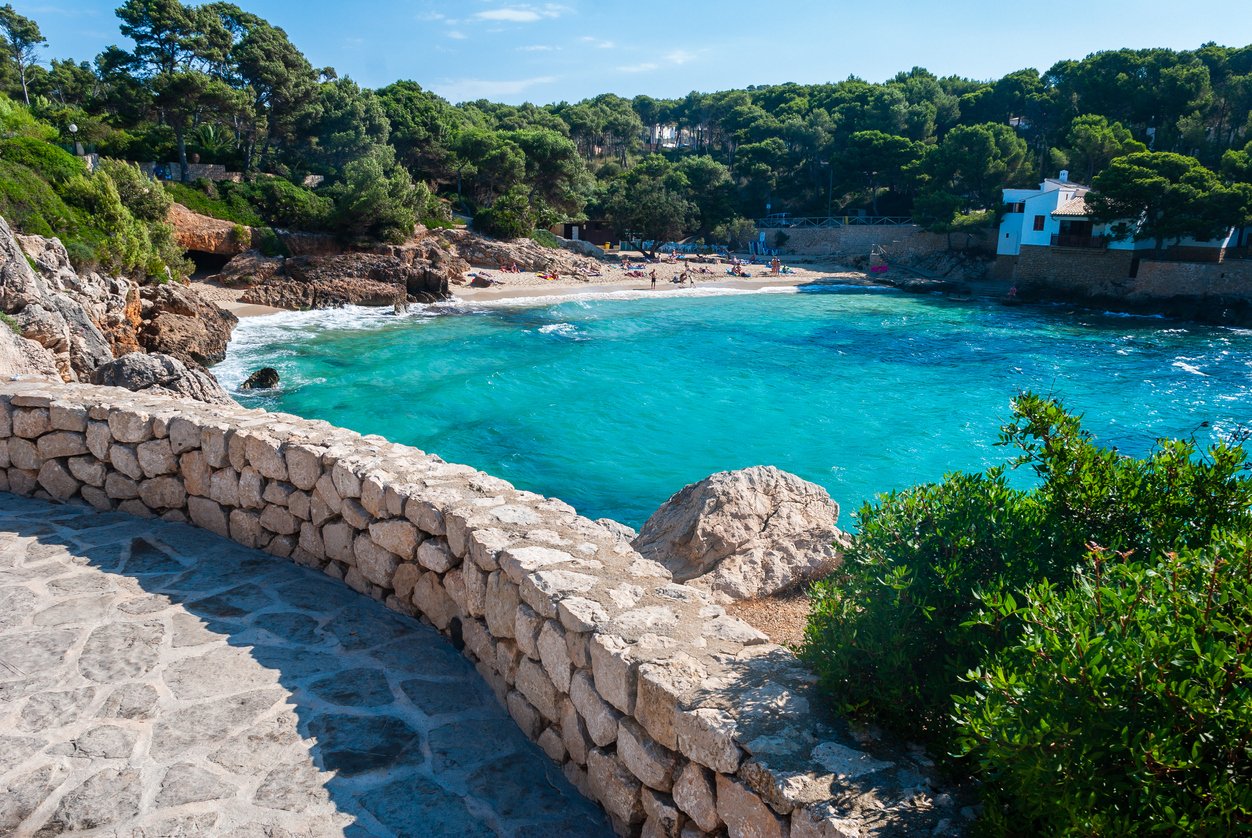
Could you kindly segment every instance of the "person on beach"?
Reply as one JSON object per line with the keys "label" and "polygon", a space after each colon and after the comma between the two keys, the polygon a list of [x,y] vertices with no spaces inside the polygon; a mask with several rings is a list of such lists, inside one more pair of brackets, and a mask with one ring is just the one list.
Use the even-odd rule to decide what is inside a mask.
{"label": "person on beach", "polygon": [[657,279],[656,272],[654,269],[651,274],[651,290],[656,290]]}

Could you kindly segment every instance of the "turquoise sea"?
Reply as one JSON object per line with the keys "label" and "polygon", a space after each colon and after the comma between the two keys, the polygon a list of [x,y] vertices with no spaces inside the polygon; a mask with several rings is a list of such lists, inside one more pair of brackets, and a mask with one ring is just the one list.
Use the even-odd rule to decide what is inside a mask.
{"label": "turquoise sea", "polygon": [[[398,318],[389,311],[354,308],[249,319],[239,324],[227,360],[213,370],[242,403],[319,419],[412,445],[509,480],[523,488],[562,498],[590,517],[611,517],[636,527],[676,490],[717,471],[770,463],[825,486],[844,509],[844,521],[874,494],[1001,462],[1011,453],[994,444],[1016,393],[1026,388],[1061,397],[1106,444],[1141,454],[1160,436],[1225,437],[1252,420],[1252,331],[1205,327],[1158,318],[1116,316],[1061,307],[1004,307],[991,302],[955,302],[885,290],[823,286],[755,292],[693,291],[635,292],[422,307]],[[249,372],[267,364],[280,370],[282,388],[264,396],[235,390]]]}

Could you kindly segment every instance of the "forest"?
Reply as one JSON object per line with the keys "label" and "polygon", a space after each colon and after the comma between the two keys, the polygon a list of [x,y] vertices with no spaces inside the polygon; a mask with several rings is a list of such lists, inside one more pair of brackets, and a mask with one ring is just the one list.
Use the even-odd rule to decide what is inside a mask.
{"label": "forest", "polygon": [[[229,2],[184,5],[177,0],[128,0],[116,10],[120,33],[133,47],[111,46],[90,60],[51,58],[37,21],[0,6],[0,92],[51,132],[43,139],[124,161],[177,161],[170,180],[183,181],[188,160],[218,163],[245,174],[244,184],[171,183],[173,198],[232,221],[335,232],[346,241],[404,240],[416,222],[445,225],[461,214],[490,236],[515,237],[565,221],[599,218],[640,239],[733,241],[751,234],[752,220],[774,211],[800,216],[847,214],[909,216],[936,231],[993,222],[1004,186],[1026,185],[1068,168],[1072,180],[1097,185],[1109,213],[1141,205],[1145,193],[1167,202],[1166,213],[1192,233],[1249,222],[1252,212],[1252,48],[1205,44],[1192,51],[1115,49],[989,80],[943,77],[916,66],[880,84],[853,77],[830,83],[772,85],[662,99],[605,94],[575,103],[505,105],[486,101],[450,103],[410,79],[368,90],[330,67],[314,67],[281,29]],[[0,167],[14,161],[12,151],[0,150]]]}

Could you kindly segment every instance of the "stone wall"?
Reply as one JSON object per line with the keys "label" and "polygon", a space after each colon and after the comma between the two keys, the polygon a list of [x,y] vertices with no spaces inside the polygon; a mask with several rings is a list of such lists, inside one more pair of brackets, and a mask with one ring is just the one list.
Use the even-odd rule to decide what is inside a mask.
{"label": "stone wall", "polygon": [[22,381],[0,383],[0,491],[189,523],[327,574],[390,608],[431,622],[468,656],[522,730],[558,762],[576,787],[603,805],[621,834],[701,836],[717,834],[787,837],[952,833],[952,797],[935,794],[928,761],[920,752],[886,753],[879,744],[818,721],[809,700],[813,679],[793,655],[639,554],[606,527],[578,516],[571,507],[418,450],[298,417],[176,400],[110,388]]}
{"label": "stone wall", "polygon": [[[858,226],[835,228],[788,228],[780,230],[789,236],[781,251],[788,254],[845,258],[869,257],[874,245],[882,246],[892,259],[911,258],[948,250],[949,244],[947,235],[928,232],[916,225],[886,226]],[[972,249],[989,249],[994,252],[995,241],[993,236],[986,240],[975,238],[970,245]],[[952,247],[959,249],[966,246],[966,237],[962,234],[952,234]],[[776,229],[765,230],[767,246],[774,246]]]}

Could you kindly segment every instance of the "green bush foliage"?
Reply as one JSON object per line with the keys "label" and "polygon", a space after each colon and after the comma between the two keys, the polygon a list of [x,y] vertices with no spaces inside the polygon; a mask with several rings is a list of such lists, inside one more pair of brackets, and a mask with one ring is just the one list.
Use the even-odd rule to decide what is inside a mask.
{"label": "green bush foliage", "polygon": [[0,138],[0,159],[23,165],[32,170],[46,180],[54,184],[63,184],[71,178],[84,173],[85,167],[82,161],[62,149],[43,140],[29,137]]}
{"label": "green bush foliage", "polygon": [[257,210],[252,206],[243,190],[232,190],[226,184],[217,185],[207,181],[202,184],[189,184],[167,181],[163,185],[171,198],[194,212],[222,220],[256,227],[265,226],[265,221]]}
{"label": "green bush foliage", "polygon": [[536,216],[531,206],[528,194],[524,187],[515,187],[496,199],[492,205],[479,211],[474,217],[474,226],[477,231],[494,238],[510,240],[528,236],[536,228]]}
{"label": "green bush foliage", "polygon": [[1001,609],[1031,585],[1048,580],[1064,587],[1093,544],[1146,556],[1206,545],[1218,529],[1248,526],[1252,483],[1244,473],[1245,454],[1240,447],[1219,445],[1200,455],[1192,441],[1163,441],[1142,460],[1100,446],[1059,403],[1024,393],[1014,403],[1015,420],[1003,429],[1002,442],[1021,451],[1011,466],[1033,470],[1039,485],[1029,490],[1013,488],[1003,467],[981,475],[953,474],[941,482],[886,495],[860,510],[860,527],[838,573],[816,586],[804,650],[835,706],[947,751],[953,745],[952,699],[972,690],[961,678],[1019,637],[1021,624],[1012,618],[991,622],[978,619],[983,611]]}
{"label": "green bush foliage", "polygon": [[557,236],[548,230],[537,228],[531,232],[530,238],[537,243],[547,248],[558,249],[561,247],[560,241]]}
{"label": "green bush foliage", "polygon": [[136,218],[149,222],[164,222],[173,201],[167,193],[156,180],[143,174],[137,164],[106,158],[102,158],[98,166],[110,177],[117,189],[120,199]]}
{"label": "green bush foliage", "polygon": [[63,237],[77,226],[77,220],[73,211],[61,198],[44,178],[26,166],[0,159],[0,213],[16,230],[29,234],[48,237],[59,235]]}
{"label": "green bush foliage", "polygon": [[1021,608],[1004,607],[981,618],[987,627],[1008,618],[1020,626],[1019,640],[992,657],[972,676],[973,692],[958,699],[959,751],[975,763],[989,796],[983,831],[999,834],[1134,836],[1146,834],[1231,835],[1252,830],[1252,655],[1252,542],[1246,532],[1217,534],[1208,546],[1155,555],[1144,560],[1102,549],[1092,551],[1067,588],[1044,582],[1027,590]]}
{"label": "green bush foliage", "polygon": [[307,231],[328,230],[334,205],[331,200],[281,178],[260,178],[253,184],[238,184],[233,187],[248,187],[248,200],[270,224],[280,228]]}

